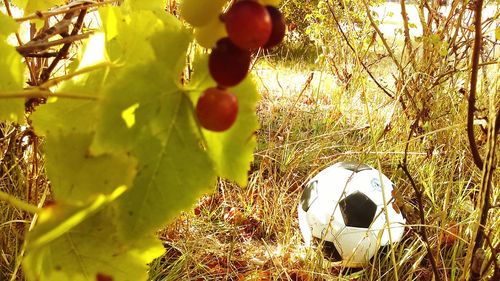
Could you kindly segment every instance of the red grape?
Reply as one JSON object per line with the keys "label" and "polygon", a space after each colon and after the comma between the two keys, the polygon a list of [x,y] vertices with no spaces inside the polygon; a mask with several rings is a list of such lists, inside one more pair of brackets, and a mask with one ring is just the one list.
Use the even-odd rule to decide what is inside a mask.
{"label": "red grape", "polygon": [[219,132],[229,129],[235,121],[237,116],[238,108],[237,98],[234,94],[230,93],[225,90],[217,88],[208,88],[203,92],[198,101],[196,107],[196,113],[201,126],[208,130]]}
{"label": "red grape", "polygon": [[257,2],[250,0],[242,0],[235,3],[228,11],[224,19],[229,38],[233,41],[233,43],[241,48],[250,50],[252,49],[256,49],[265,45],[271,35],[272,27],[271,18],[266,8]]}
{"label": "red grape", "polygon": [[219,86],[228,87],[234,86],[243,80],[248,73],[251,59],[250,51],[241,49],[233,44],[230,39],[226,37],[218,41],[215,48],[212,51],[209,57],[209,70],[212,77],[218,84]]}
{"label": "red grape", "polygon": [[270,15],[272,23],[272,29],[271,34],[268,41],[267,42],[264,46],[264,48],[271,48],[277,45],[282,42],[285,35],[286,27],[285,21],[283,16],[281,12],[275,7],[271,6],[266,6],[267,11]]}

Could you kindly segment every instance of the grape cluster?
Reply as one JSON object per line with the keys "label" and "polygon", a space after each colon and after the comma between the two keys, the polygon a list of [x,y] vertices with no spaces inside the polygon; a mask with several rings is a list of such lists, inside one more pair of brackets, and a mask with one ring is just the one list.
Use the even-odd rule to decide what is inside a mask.
{"label": "grape cluster", "polygon": [[206,89],[199,98],[196,107],[196,113],[201,126],[208,130],[219,132],[229,129],[236,120],[238,109],[237,97],[227,89],[240,83],[249,73],[252,52],[261,48],[269,49],[279,44],[285,36],[286,27],[283,15],[276,7],[281,0],[242,0],[232,1],[230,6],[221,14],[222,9],[227,5],[228,0],[184,0],[180,7],[183,18],[194,27],[195,38],[201,46],[212,49],[209,58],[208,66],[210,74],[218,86]]}

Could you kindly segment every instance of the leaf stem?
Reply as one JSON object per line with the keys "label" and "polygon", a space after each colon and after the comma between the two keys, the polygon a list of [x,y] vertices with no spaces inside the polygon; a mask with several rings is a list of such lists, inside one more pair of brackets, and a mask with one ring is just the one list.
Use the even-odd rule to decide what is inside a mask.
{"label": "leaf stem", "polygon": [[31,213],[35,214],[40,212],[40,208],[37,207],[15,197],[7,193],[0,190],[0,200],[8,202],[10,204],[15,207],[25,211]]}

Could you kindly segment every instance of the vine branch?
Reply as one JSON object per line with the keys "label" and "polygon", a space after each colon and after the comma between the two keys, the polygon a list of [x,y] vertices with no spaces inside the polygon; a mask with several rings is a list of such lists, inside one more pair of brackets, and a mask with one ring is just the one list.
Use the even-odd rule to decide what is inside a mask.
{"label": "vine branch", "polygon": [[24,45],[16,47],[16,49],[21,55],[25,56],[41,50],[44,50],[51,47],[63,44],[73,43],[73,42],[81,40],[89,37],[92,33],[93,32],[88,33],[70,36],[60,39],[47,42],[40,42],[29,44]]}
{"label": "vine branch", "polygon": [[[55,68],[61,59],[67,56],[69,49],[71,45],[75,40],[74,40],[64,44],[62,48],[60,49],[59,53],[54,59],[48,68],[45,69],[42,73],[40,77],[41,81],[44,82],[48,80],[52,72]],[[83,21],[87,12],[87,8],[82,8],[79,14],[76,22],[71,33],[67,38],[69,37],[73,37],[78,36],[78,32],[79,32],[83,25]],[[84,35],[89,35],[89,32]]]}

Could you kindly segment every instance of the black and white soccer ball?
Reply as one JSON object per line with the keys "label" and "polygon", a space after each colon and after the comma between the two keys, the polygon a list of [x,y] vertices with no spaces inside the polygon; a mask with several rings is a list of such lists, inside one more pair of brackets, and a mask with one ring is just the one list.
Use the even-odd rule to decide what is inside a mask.
{"label": "black and white soccer ball", "polygon": [[356,267],[366,265],[380,247],[400,241],[403,235],[405,220],[401,213],[393,207],[392,200],[393,183],[384,175],[376,169],[364,164],[349,162],[339,162],[321,171],[308,182],[302,194],[298,209],[299,226],[307,246],[316,240],[323,248],[323,252],[330,258],[342,262],[345,267]]}

